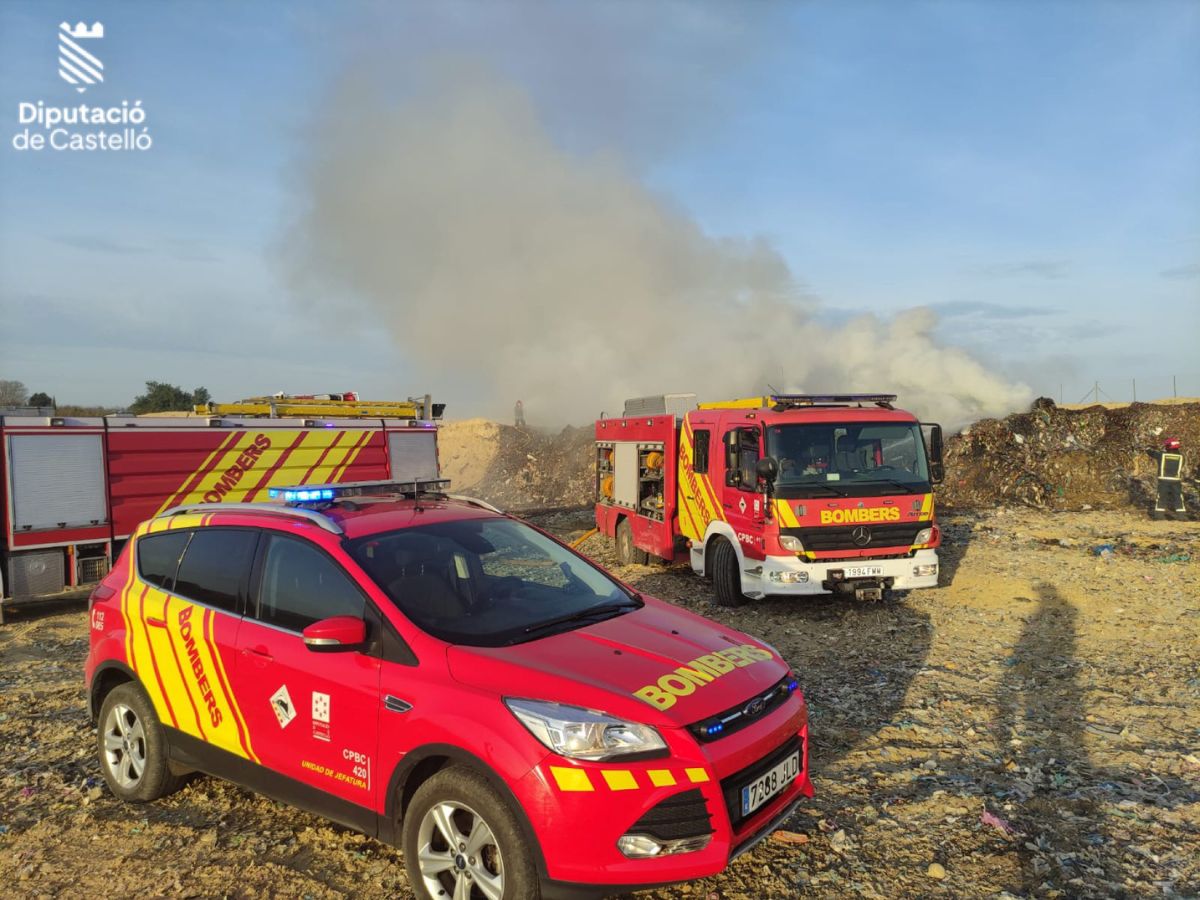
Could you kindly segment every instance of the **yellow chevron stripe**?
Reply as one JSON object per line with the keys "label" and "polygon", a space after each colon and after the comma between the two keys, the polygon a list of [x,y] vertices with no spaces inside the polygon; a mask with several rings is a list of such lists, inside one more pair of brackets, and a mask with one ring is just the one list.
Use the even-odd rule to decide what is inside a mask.
{"label": "yellow chevron stripe", "polygon": [[[253,439],[249,432],[239,432],[231,443],[227,444],[218,462],[179,504],[184,505],[203,502],[204,494],[212,490],[214,485],[219,482],[226,472],[236,461]],[[203,468],[198,468],[184,482],[188,481]],[[273,444],[277,433],[272,432],[271,436]],[[240,483],[233,488],[244,488],[244,484]],[[262,464],[260,459],[255,468]]]}
{"label": "yellow chevron stripe", "polygon": [[369,441],[374,432],[364,431],[361,437],[352,445],[352,449],[347,453],[343,462],[340,468],[334,470],[330,477],[330,482],[336,482],[353,464],[355,460]]}
{"label": "yellow chevron stripe", "polygon": [[[254,751],[250,730],[242,713],[232,690],[232,684],[225,669],[215,638],[215,616],[211,616],[209,620],[205,636],[206,647],[220,674],[220,678],[216,685],[231,712],[235,721],[230,733],[231,751],[246,756],[238,742],[235,750],[232,744],[238,741],[238,725],[245,736],[246,748],[251,760],[257,763],[261,761]],[[231,688],[227,693],[221,686],[222,682]]]}
{"label": "yellow chevron stripe", "polygon": [[550,771],[561,791],[568,792],[592,792],[594,788],[585,770],[577,768],[550,766]]}
{"label": "yellow chevron stripe", "polygon": [[632,771],[622,769],[602,770],[602,775],[609,788],[614,791],[635,790],[639,787]]}

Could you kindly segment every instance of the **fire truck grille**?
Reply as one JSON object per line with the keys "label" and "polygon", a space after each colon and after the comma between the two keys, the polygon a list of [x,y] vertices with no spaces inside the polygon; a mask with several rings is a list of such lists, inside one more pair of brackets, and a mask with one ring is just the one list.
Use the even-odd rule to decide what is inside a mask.
{"label": "fire truck grille", "polygon": [[[888,524],[875,524],[864,526],[794,528],[781,528],[781,533],[799,538],[807,551],[859,550],[890,547],[909,546],[913,543],[917,533],[930,525],[929,521]],[[854,533],[861,527],[865,527],[870,532],[870,539],[866,544],[855,542]]]}
{"label": "fire truck grille", "polygon": [[626,831],[632,834],[646,834],[662,842],[707,835],[714,832],[707,802],[699,788],[671,795],[653,807]]}

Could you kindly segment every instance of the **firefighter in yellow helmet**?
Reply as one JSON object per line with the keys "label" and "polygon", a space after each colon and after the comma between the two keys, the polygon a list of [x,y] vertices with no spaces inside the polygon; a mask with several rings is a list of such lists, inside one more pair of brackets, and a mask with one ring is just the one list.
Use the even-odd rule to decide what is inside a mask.
{"label": "firefighter in yellow helmet", "polygon": [[1184,457],[1181,451],[1181,441],[1177,438],[1168,438],[1163,441],[1162,450],[1155,454],[1158,465],[1156,481],[1156,502],[1151,514],[1153,519],[1162,519],[1168,517],[1175,519],[1186,519],[1182,488],[1182,473],[1184,462]]}

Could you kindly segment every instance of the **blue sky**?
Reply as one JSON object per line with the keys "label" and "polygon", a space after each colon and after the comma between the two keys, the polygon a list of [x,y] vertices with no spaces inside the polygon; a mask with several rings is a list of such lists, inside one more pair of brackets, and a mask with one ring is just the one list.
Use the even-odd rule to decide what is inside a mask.
{"label": "blue sky", "polygon": [[[125,404],[147,379],[208,386],[221,399],[268,391],[357,389],[384,398],[427,389],[442,392],[460,413],[474,413],[469,385],[422,373],[384,329],[365,323],[335,332],[295,300],[284,266],[290,224],[305,201],[302,178],[316,111],[347,64],[370,58],[389,74],[381,88],[398,99],[413,89],[420,58],[441,53],[479,60],[530,95],[550,137],[570,154],[611,156],[714,237],[767,237],[817,304],[817,317],[836,325],[866,311],[886,316],[920,305],[939,312],[938,337],[1038,392],[1077,401],[1096,378],[1116,398],[1169,394],[1175,373],[1182,393],[1200,393],[1200,6],[1192,2],[876,2],[723,4],[551,3],[10,3],[0,7],[0,360],[0,374],[69,402]],[[103,21],[106,82],[89,89],[82,101],[107,105],[142,99],[155,145],[146,153],[19,152],[10,145],[22,100],[71,105],[82,99],[57,76],[55,41],[61,19]],[[351,301],[334,290],[325,299],[332,308]]]}

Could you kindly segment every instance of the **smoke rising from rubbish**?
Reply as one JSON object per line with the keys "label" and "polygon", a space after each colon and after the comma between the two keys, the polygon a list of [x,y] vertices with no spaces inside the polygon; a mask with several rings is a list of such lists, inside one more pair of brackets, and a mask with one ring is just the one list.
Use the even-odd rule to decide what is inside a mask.
{"label": "smoke rising from rubbish", "polygon": [[618,413],[624,397],[693,390],[703,399],[753,395],[772,385],[779,390],[896,392],[905,407],[952,425],[1009,412],[1028,400],[1028,390],[993,375],[962,350],[942,346],[933,338],[936,314],[922,307],[886,319],[865,314],[835,327],[820,322],[820,305],[766,240],[709,235],[669,199],[641,184],[617,155],[568,153],[555,144],[525,91],[482,68],[444,64],[429,68],[417,88],[400,101],[383,97],[374,79],[348,77],[321,108],[302,173],[301,208],[285,242],[290,277],[300,300],[349,296],[348,320],[380,322],[393,333],[398,355],[452,406],[505,418],[520,397],[533,423],[585,423],[601,412]]}

